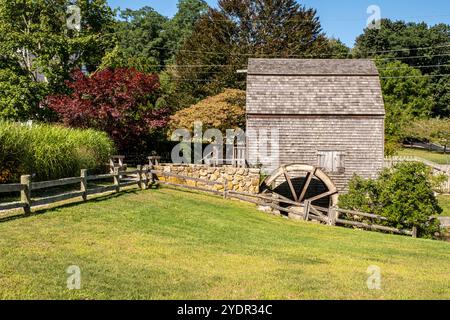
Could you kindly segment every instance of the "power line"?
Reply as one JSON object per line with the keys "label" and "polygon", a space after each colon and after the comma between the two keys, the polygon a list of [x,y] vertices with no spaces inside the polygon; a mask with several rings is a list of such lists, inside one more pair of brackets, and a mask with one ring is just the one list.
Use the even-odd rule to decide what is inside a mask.
{"label": "power line", "polygon": [[[388,76],[384,77],[380,77],[380,79],[396,79],[415,78],[421,78],[440,77],[450,77],[450,74],[439,74],[437,75],[431,75],[411,76],[391,76],[393,77]],[[206,82],[221,81],[223,80],[217,79],[197,79],[177,78],[172,78],[172,80],[177,81],[196,82]],[[243,80],[239,80],[241,81],[235,81],[238,82],[246,82]]]}
{"label": "power line", "polygon": [[[440,64],[436,65],[432,65],[416,66],[411,67],[415,69],[429,68],[446,67],[450,67],[450,64]],[[404,67],[401,67],[397,68],[378,68],[378,70],[388,71],[393,70],[400,70],[404,69]]]}
{"label": "power line", "polygon": [[430,75],[412,76],[395,76],[389,77],[390,76],[383,77],[379,77],[382,79],[393,79],[410,78],[422,78],[439,77],[446,77],[450,76],[450,74],[440,74],[436,75]]}
{"label": "power line", "polygon": [[[239,18],[235,19],[231,18],[227,19],[219,19],[215,18],[210,20],[210,16],[204,16],[200,17],[198,21],[201,19],[208,19],[208,22],[235,22],[233,23],[242,22],[273,22],[271,21],[277,22],[277,20],[271,19],[252,18],[248,19],[243,19]],[[328,17],[318,15],[316,16],[312,17],[321,21],[325,20],[340,21],[358,21],[367,20],[367,16],[363,16],[360,18],[348,18]],[[400,21],[398,20],[416,19],[431,18],[435,18],[450,17],[450,15],[429,15],[427,16],[410,16],[391,18],[391,20]],[[311,20],[307,20],[303,18],[292,18],[290,19],[285,19],[285,21],[294,22],[299,22],[311,23]]]}
{"label": "power line", "polygon": [[[168,49],[169,51],[173,52],[177,51],[182,52],[204,54],[212,55],[233,56],[240,56],[252,58],[278,58],[280,54],[248,53],[225,52],[211,51],[191,50],[183,49]],[[308,54],[291,54],[285,55],[281,58],[288,58],[293,57],[305,58],[330,57],[341,58],[346,56],[350,56],[353,54],[350,52],[348,53],[334,54],[330,53]],[[430,47],[414,48],[404,48],[400,49],[379,51],[365,52],[365,54],[386,53],[393,52],[397,52],[411,50],[415,49],[420,50],[435,48],[450,48],[450,44],[445,45],[435,46]],[[372,58],[375,60],[384,60],[399,59],[418,58],[432,56],[446,56],[450,55],[450,53],[446,53],[442,54],[424,55],[419,56],[399,57],[377,58]],[[161,47],[154,47],[154,49],[167,50],[167,48]]]}
{"label": "power line", "polygon": [[[411,67],[415,69],[431,68],[446,67],[450,67],[450,64],[444,64],[440,65],[433,65],[417,66]],[[199,74],[221,74],[224,72],[218,71],[192,71],[192,73]],[[402,70],[406,67],[408,67],[410,66],[405,66],[405,67],[395,68],[378,68],[379,71],[391,71]]]}
{"label": "power line", "polygon": [[388,50],[372,51],[362,52],[365,54],[387,53],[396,52],[408,51],[415,50],[422,50],[440,48],[446,48],[450,47],[450,43],[445,45],[431,46],[427,47],[423,47],[413,48],[415,47],[404,48],[392,50]]}
{"label": "power line", "polygon": [[[232,67],[237,68],[244,68],[247,66],[244,64],[181,64],[179,65],[154,65],[150,67],[155,68],[176,68],[182,69],[189,68],[187,69],[202,68],[228,68]],[[417,56],[397,57],[377,58],[373,58],[370,60],[377,61],[381,61],[413,59],[425,58],[442,57],[450,56],[450,53],[443,54],[421,55]],[[450,66],[450,65],[446,64],[433,64],[435,65],[413,66],[411,67],[419,69],[425,68],[438,67],[446,67]],[[398,70],[403,68],[379,68],[379,70]],[[325,54],[332,58],[338,58],[342,55]],[[297,56],[310,57],[315,57],[318,55],[299,55]],[[217,54],[226,55],[227,53],[214,52]],[[192,51],[198,53],[204,53],[206,52],[200,51]],[[255,58],[264,58],[259,56],[255,56]],[[235,55],[240,55],[236,53]],[[284,56],[280,58],[285,58]],[[244,55],[247,56],[247,54]]]}
{"label": "power line", "polygon": [[402,57],[398,57],[380,58],[372,58],[371,60],[379,61],[384,60],[396,60],[415,59],[424,58],[437,57],[450,56],[450,53],[446,53],[448,54],[438,54],[428,55],[416,56]]}

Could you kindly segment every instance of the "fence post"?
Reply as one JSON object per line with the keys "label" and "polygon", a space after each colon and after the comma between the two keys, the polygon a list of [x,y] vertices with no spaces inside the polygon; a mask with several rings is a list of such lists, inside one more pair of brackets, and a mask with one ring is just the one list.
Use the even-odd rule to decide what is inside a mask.
{"label": "fence post", "polygon": [[331,226],[335,226],[336,224],[337,216],[337,212],[336,207],[332,206],[334,207],[330,207],[329,212],[329,225]]}
{"label": "fence post", "polygon": [[137,181],[139,189],[143,189],[142,178],[142,165],[137,165],[138,174],[137,172],[138,177]]}
{"label": "fence post", "polygon": [[310,209],[310,201],[306,200],[304,202],[304,207],[305,205],[304,210],[305,210],[304,219],[306,221],[308,221],[309,217]]}
{"label": "fence post", "polygon": [[153,183],[153,175],[151,175],[151,171],[150,167],[146,165],[145,167],[144,165],[144,182],[147,189],[151,187],[152,187]]}
{"label": "fence post", "polygon": [[82,193],[82,197],[83,201],[87,201],[87,192],[88,188],[87,173],[88,171],[85,169],[81,169],[81,177],[80,190]]}
{"label": "fence post", "polygon": [[120,192],[120,179],[119,168],[116,167],[114,170],[114,185],[116,186],[116,190],[114,191],[119,192]]}
{"label": "fence post", "polygon": [[227,191],[228,185],[228,181],[224,176],[223,189],[223,199],[227,199],[227,197],[228,189]]}
{"label": "fence post", "polygon": [[[158,187],[157,182],[157,178],[156,174],[152,173],[152,169],[153,171],[155,169],[153,164],[151,160],[150,162],[146,169],[147,184],[148,184],[152,187],[156,185],[156,187]],[[156,162],[158,161],[156,160],[155,160]]]}
{"label": "fence post", "polygon": [[413,226],[412,231],[412,236],[413,238],[417,238],[417,227],[415,226]]}
{"label": "fence post", "polygon": [[24,203],[24,213],[26,214],[30,214],[31,210],[31,176],[29,175],[22,175],[20,179],[20,183],[24,186],[24,188],[21,192],[21,202]]}

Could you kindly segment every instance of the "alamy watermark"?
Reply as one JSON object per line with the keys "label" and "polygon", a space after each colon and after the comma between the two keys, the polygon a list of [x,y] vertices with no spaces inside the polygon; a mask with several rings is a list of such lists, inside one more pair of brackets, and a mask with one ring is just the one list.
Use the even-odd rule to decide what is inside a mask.
{"label": "alamy watermark", "polygon": [[372,265],[368,267],[366,272],[369,276],[367,279],[366,283],[369,290],[380,290],[381,288],[381,279],[382,281],[381,274],[381,268],[377,266],[373,265]]}
{"label": "alamy watermark", "polygon": [[371,15],[367,19],[366,27],[371,30],[373,29],[378,30],[382,29],[381,28],[381,8],[377,5],[370,5],[367,9],[367,14]]}
{"label": "alamy watermark", "polygon": [[75,30],[79,32],[81,31],[81,8],[76,5],[71,5],[67,7],[66,13],[68,16],[66,22],[67,29],[71,30]]}
{"label": "alamy watermark", "polygon": [[66,273],[69,275],[67,279],[67,288],[70,290],[80,290],[81,288],[81,271],[80,267],[75,265],[71,265],[66,269]]}
{"label": "alamy watermark", "polygon": [[224,137],[223,133],[217,129],[208,129],[204,131],[202,122],[195,122],[194,127],[192,132],[186,128],[174,130],[170,140],[180,142],[172,149],[171,156],[172,163],[179,164],[196,164],[209,163],[213,162],[218,165],[225,164],[235,161],[245,161],[251,166],[260,166],[264,172],[270,172],[279,167],[279,132],[278,128],[267,129],[263,128],[256,130],[252,129],[245,132],[241,129],[227,129]]}

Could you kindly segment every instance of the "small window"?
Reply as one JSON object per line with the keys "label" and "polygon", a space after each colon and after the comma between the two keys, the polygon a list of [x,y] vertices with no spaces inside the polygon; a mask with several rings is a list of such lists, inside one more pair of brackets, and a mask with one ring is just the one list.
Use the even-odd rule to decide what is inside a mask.
{"label": "small window", "polygon": [[318,151],[318,166],[326,172],[333,173],[338,173],[343,174],[345,171],[345,156],[343,152],[333,151]]}

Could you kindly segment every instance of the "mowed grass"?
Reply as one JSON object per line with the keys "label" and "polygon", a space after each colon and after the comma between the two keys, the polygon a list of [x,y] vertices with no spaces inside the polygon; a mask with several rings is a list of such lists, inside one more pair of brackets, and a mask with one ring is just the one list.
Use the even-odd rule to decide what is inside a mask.
{"label": "mowed grass", "polygon": [[450,164],[450,154],[446,154],[438,152],[433,152],[425,150],[408,148],[404,148],[399,151],[397,155],[400,156],[413,156],[420,157],[426,160],[445,165]]}
{"label": "mowed grass", "polygon": [[[158,190],[137,191],[44,211],[39,215],[0,223],[0,299],[11,299],[229,299],[450,299],[450,243],[377,233],[292,221],[257,211],[253,205],[198,193],[163,188]],[[81,268],[81,290],[68,290],[66,270],[71,264]],[[381,290],[369,290],[366,283],[368,276],[367,267],[375,265],[381,268]]]}
{"label": "mowed grass", "polygon": [[443,210],[441,216],[450,217],[450,195],[439,195],[438,198],[439,204]]}

